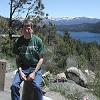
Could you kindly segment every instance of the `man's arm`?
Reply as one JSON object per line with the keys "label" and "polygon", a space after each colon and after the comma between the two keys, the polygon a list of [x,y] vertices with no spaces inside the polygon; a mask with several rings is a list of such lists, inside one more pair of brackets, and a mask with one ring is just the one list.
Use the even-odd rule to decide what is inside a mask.
{"label": "man's arm", "polygon": [[21,66],[20,68],[21,62],[21,61],[18,54],[17,56],[16,54],[16,63],[19,75],[20,75],[20,77],[23,81],[27,80],[26,77],[26,76],[22,71]]}
{"label": "man's arm", "polygon": [[39,62],[38,62],[36,67],[34,71],[35,73],[40,69],[42,64],[43,64],[44,60],[44,58],[40,58]]}
{"label": "man's arm", "polygon": [[35,73],[40,69],[42,64],[43,64],[44,60],[44,58],[40,58],[39,62],[38,62],[36,67],[34,71],[30,74],[27,80],[31,81],[34,80],[35,77]]}
{"label": "man's arm", "polygon": [[18,71],[22,70],[20,68],[20,64],[19,55],[16,55],[16,63]]}

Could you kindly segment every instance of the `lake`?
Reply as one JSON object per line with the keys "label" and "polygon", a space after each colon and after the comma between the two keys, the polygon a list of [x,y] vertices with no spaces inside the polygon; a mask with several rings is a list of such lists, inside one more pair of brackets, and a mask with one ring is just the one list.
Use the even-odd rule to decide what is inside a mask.
{"label": "lake", "polygon": [[[69,32],[70,35],[73,39],[80,40],[84,42],[98,42],[96,43],[100,44],[100,33],[96,34],[98,33],[85,32]],[[58,31],[60,32],[57,33],[63,36],[63,32]]]}

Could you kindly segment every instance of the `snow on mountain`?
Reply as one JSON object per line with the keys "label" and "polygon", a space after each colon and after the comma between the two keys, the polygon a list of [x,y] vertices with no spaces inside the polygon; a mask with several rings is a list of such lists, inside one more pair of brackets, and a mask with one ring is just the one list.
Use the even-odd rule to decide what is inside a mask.
{"label": "snow on mountain", "polygon": [[77,24],[90,23],[95,23],[100,22],[100,19],[94,18],[80,17],[64,17],[60,18],[56,17],[57,18],[53,18],[45,19],[44,22],[47,23],[52,22],[53,24],[60,25],[70,25]]}

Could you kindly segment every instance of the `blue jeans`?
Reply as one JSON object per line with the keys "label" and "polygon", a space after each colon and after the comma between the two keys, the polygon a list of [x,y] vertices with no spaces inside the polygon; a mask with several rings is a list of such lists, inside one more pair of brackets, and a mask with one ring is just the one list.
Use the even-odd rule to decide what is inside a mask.
{"label": "blue jeans", "polygon": [[[15,77],[11,86],[11,96],[12,100],[20,100],[20,95],[19,91],[20,89],[20,85],[22,82],[22,80],[21,80],[18,72],[17,71]],[[36,100],[42,100],[43,94],[43,93],[40,87],[41,87],[42,77],[42,73],[40,69],[37,73],[36,71],[36,75],[35,78],[32,82],[32,84],[33,84],[35,88],[34,89],[36,97]],[[30,68],[23,70],[22,70],[27,77],[33,70],[34,70],[31,66]]]}

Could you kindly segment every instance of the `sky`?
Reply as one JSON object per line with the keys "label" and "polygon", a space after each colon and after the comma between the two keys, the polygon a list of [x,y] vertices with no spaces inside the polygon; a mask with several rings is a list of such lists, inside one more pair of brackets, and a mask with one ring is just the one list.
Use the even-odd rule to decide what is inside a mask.
{"label": "sky", "polygon": [[[49,14],[49,17],[86,17],[99,18],[100,20],[100,0],[42,0],[45,7],[44,11]],[[9,8],[10,10],[9,5],[9,1],[11,0],[0,0],[0,15],[5,17],[9,17]]]}

